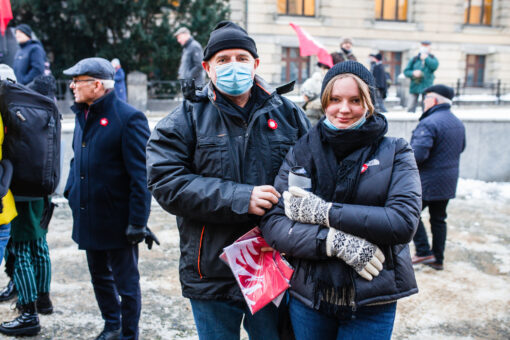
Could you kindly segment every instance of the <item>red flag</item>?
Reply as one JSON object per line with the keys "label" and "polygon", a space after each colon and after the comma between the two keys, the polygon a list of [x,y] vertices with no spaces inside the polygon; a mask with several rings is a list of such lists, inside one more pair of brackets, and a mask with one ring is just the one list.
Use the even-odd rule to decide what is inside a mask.
{"label": "red flag", "polygon": [[333,67],[333,61],[331,56],[323,45],[316,40],[299,26],[293,23],[289,23],[296,32],[299,40],[300,48],[300,55],[305,56],[316,55],[320,63]]}
{"label": "red flag", "polygon": [[8,24],[13,18],[11,7],[10,0],[0,0],[0,30],[2,37],[5,33],[5,31]]}

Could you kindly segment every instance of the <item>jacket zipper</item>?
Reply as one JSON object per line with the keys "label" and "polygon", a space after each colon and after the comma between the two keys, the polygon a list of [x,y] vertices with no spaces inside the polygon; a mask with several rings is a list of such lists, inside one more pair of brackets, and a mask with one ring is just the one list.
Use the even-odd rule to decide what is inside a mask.
{"label": "jacket zipper", "polygon": [[355,300],[356,288],[355,282],[352,269],[349,270],[349,271],[352,283],[353,290],[351,298],[351,300],[349,303],[349,304],[351,307],[353,313],[356,312],[357,308]]}
{"label": "jacket zipper", "polygon": [[204,233],[205,229],[205,224],[202,228],[199,245],[198,256],[197,264],[198,272],[200,279],[204,278],[201,272],[200,265],[201,253],[203,238]]}

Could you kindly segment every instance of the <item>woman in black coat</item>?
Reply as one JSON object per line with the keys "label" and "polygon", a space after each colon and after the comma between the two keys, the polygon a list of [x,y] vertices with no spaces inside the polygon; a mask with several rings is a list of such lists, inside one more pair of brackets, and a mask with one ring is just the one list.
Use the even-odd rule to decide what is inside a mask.
{"label": "woman in black coat", "polygon": [[[273,247],[286,255],[295,269],[291,282],[289,308],[296,339],[391,339],[397,299],[417,293],[417,289],[408,244],[415,232],[421,209],[421,185],[413,153],[406,140],[386,137],[387,122],[384,116],[374,112],[373,99],[374,79],[370,72],[358,62],[347,61],[336,65],[326,75],[322,84],[321,100],[325,115],[288,153],[275,182],[275,188],[284,194],[279,203],[264,216],[261,226],[265,240]],[[289,170],[295,167],[303,167],[311,181],[311,192],[288,184]]]}

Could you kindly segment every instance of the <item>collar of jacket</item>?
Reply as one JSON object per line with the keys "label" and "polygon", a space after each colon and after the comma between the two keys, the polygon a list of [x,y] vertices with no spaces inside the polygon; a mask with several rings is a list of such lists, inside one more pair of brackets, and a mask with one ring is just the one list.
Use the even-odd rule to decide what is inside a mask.
{"label": "collar of jacket", "polygon": [[447,103],[443,103],[434,106],[430,108],[426,111],[420,116],[419,121],[420,121],[436,112],[441,111],[450,111],[451,105]]}
{"label": "collar of jacket", "polygon": [[[116,97],[115,92],[111,89],[107,90],[106,94],[99,98],[90,105],[89,110],[89,115],[94,114],[97,112],[105,112],[105,107],[109,107]],[[71,107],[72,111],[76,114],[83,113],[87,107],[87,104],[83,103],[74,103]]]}
{"label": "collar of jacket", "polygon": [[183,48],[186,48],[190,46],[190,45],[193,41],[194,40],[193,37],[190,36],[190,37],[187,41],[183,46]]}

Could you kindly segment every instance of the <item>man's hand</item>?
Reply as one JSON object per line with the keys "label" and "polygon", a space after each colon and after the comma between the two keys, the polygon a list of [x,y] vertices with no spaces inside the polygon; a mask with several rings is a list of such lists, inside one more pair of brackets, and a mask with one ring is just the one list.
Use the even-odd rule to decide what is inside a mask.
{"label": "man's hand", "polygon": [[301,188],[292,185],[288,190],[283,193],[285,210],[285,213],[288,218],[294,221],[307,224],[317,224],[329,227],[329,211],[332,205],[332,203],[327,202],[314,194],[306,191]]}
{"label": "man's hand", "polygon": [[413,76],[417,78],[423,77],[422,76],[422,71],[420,70],[414,70],[413,72]]}
{"label": "man's hand", "polygon": [[385,258],[381,250],[375,245],[359,237],[331,228],[330,227],[326,241],[326,250],[327,256],[333,257],[335,256],[341,259],[354,269],[360,276],[369,281],[370,281],[382,271]]}
{"label": "man's hand", "polygon": [[420,58],[421,60],[425,60],[428,56],[428,53],[420,53]]}
{"label": "man's hand", "polygon": [[133,245],[136,244],[140,243],[145,237],[145,226],[142,226],[129,224],[126,230],[126,236],[129,243]]}
{"label": "man's hand", "polygon": [[160,243],[158,239],[154,233],[147,227],[146,226],[146,230],[145,243],[146,243],[149,250],[151,250],[154,242],[155,243],[156,243],[159,247]]}
{"label": "man's hand", "polygon": [[267,210],[271,209],[273,205],[277,204],[279,199],[281,196],[278,192],[273,186],[267,185],[260,186],[255,186],[252,191],[249,206],[248,213],[260,216],[263,216]]}

